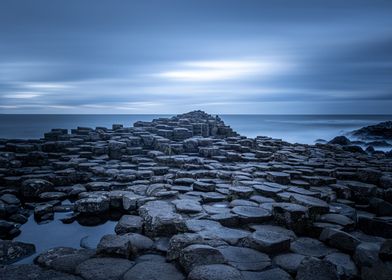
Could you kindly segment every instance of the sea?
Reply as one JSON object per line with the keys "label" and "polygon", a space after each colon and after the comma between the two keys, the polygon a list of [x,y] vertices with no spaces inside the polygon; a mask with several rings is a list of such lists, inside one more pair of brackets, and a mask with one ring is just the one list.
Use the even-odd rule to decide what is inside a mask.
{"label": "sea", "polygon": [[[327,141],[339,135],[348,135],[352,131],[365,126],[376,124],[383,121],[392,120],[392,115],[226,115],[218,115],[236,131],[242,135],[249,137],[264,136],[281,139],[288,142],[295,143],[314,144],[316,140],[322,139]],[[0,114],[0,138],[15,139],[37,139],[43,137],[44,133],[49,131],[53,128],[60,128],[71,129],[79,126],[84,127],[106,127],[110,128],[113,124],[122,124],[126,127],[131,127],[135,121],[150,121],[156,118],[163,117],[171,117],[172,115],[155,114],[111,115],[106,114],[94,115],[81,114],[63,115],[49,114],[51,115],[37,114],[33,115],[27,114]]]}

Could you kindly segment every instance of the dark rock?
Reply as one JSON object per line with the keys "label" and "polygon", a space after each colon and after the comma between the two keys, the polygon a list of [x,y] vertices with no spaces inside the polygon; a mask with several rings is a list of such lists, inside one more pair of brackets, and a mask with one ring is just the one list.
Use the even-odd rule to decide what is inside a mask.
{"label": "dark rock", "polygon": [[213,247],[206,245],[197,244],[193,244],[181,250],[179,261],[184,270],[189,273],[194,267],[202,265],[218,264],[222,264],[227,263],[222,253],[217,249]]}
{"label": "dark rock", "polygon": [[278,266],[291,274],[296,274],[299,266],[306,256],[302,255],[293,253],[284,253],[286,254],[281,254],[274,257],[273,262]]}
{"label": "dark rock", "polygon": [[274,254],[282,252],[289,250],[290,246],[290,237],[279,232],[272,231],[266,230],[256,231],[241,241],[241,245],[247,247],[252,248],[265,253]]}
{"label": "dark rock", "polygon": [[273,268],[260,272],[242,272],[244,279],[245,280],[263,279],[268,280],[291,280],[293,279],[288,273],[283,270],[279,268]]}
{"label": "dark rock", "polygon": [[195,267],[189,274],[187,279],[190,280],[243,280],[243,278],[240,272],[236,269],[230,266],[221,264],[214,264],[210,265],[204,265]]}
{"label": "dark rock", "polygon": [[379,255],[380,259],[384,261],[392,261],[392,239],[388,239],[383,242],[380,248]]}
{"label": "dark rock", "polygon": [[81,263],[95,255],[95,251],[93,250],[82,249],[78,249],[66,247],[59,247],[50,249],[42,253],[35,259],[35,263],[36,263],[43,267],[52,269],[63,272],[74,274],[77,266]]}
{"label": "dark rock", "polygon": [[121,279],[124,274],[135,264],[128,260],[116,258],[91,258],[79,264],[76,268],[76,273],[82,277],[86,280],[117,280]]}
{"label": "dark rock", "polygon": [[35,247],[33,244],[21,242],[8,241],[4,240],[0,240],[0,263],[1,265],[10,264],[20,260],[29,256],[35,253]]}
{"label": "dark rock", "polygon": [[143,252],[151,249],[153,245],[153,241],[147,237],[136,233],[127,233],[123,235],[108,234],[102,237],[97,247],[97,253],[102,255],[111,256],[116,256],[128,258],[131,258],[138,255]]}
{"label": "dark rock", "polygon": [[143,218],[145,226],[145,231],[148,236],[169,236],[177,233],[184,230],[185,226],[182,216],[174,212],[174,206],[164,201],[150,201],[144,205],[139,208],[139,215]]}
{"label": "dark rock", "polygon": [[115,228],[115,232],[118,234],[122,234],[134,232],[132,233],[142,233],[143,225],[143,221],[141,217],[132,215],[123,215],[117,224]]}
{"label": "dark rock", "polygon": [[258,271],[262,270],[271,265],[271,261],[269,257],[265,254],[249,248],[241,247],[228,246],[224,246],[218,248],[223,255],[228,264],[242,271]]}
{"label": "dark rock", "polygon": [[338,136],[334,138],[328,142],[328,144],[332,144],[345,145],[350,145],[351,143],[351,142],[347,137],[343,136]]}
{"label": "dark rock", "polygon": [[327,261],[314,258],[308,258],[303,260],[298,269],[296,280],[311,280],[315,279],[324,280],[340,280],[336,269],[334,265]]}
{"label": "dark rock", "polygon": [[185,278],[181,272],[172,264],[167,263],[160,261],[144,261],[137,264],[133,267],[124,275],[123,280],[145,280],[149,279],[170,280],[184,280]]}
{"label": "dark rock", "polygon": [[28,179],[24,181],[23,180],[21,187],[21,195],[27,199],[31,199],[38,198],[41,193],[53,191],[53,185],[51,182],[41,179]]}

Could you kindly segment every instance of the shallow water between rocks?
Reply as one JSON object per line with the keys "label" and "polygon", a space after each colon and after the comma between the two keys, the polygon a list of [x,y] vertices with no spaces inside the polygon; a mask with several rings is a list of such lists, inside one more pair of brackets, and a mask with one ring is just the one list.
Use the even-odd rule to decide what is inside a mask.
{"label": "shallow water between rocks", "polygon": [[44,223],[38,224],[35,220],[33,215],[31,215],[26,223],[21,226],[21,234],[14,239],[14,241],[20,241],[34,244],[36,248],[35,254],[16,263],[17,264],[22,264],[33,263],[34,258],[45,250],[56,247],[66,247],[81,248],[80,244],[82,239],[84,244],[91,248],[95,248],[103,235],[114,233],[114,228],[117,222],[115,221],[108,220],[102,224],[93,226],[84,226],[75,221],[70,224],[64,224],[60,219],[65,217],[70,213],[55,213],[54,220]]}

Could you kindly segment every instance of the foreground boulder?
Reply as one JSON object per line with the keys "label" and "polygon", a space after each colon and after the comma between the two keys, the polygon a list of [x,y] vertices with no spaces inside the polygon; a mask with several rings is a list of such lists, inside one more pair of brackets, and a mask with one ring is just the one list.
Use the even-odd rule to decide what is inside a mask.
{"label": "foreground boulder", "polygon": [[164,201],[150,201],[144,205],[139,208],[139,214],[143,219],[145,226],[145,234],[151,237],[158,236],[169,236],[177,233],[184,230],[185,226],[182,216],[175,212],[174,206]]}

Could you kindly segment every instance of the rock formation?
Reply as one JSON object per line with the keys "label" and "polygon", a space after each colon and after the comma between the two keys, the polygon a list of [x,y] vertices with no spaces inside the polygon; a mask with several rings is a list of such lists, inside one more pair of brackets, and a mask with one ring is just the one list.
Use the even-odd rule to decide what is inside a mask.
{"label": "rock formation", "polygon": [[65,210],[62,201],[70,199],[72,214],[64,222],[93,222],[117,211],[122,216],[112,234],[103,236],[96,250],[59,247],[43,252],[30,265],[6,265],[0,268],[0,279],[151,279],[234,280],[245,279],[392,279],[392,160],[381,153],[369,153],[353,148],[348,149],[336,142],[312,145],[292,144],[276,139],[261,136],[251,139],[238,135],[218,117],[209,115],[200,110],[168,118],[162,118],[147,122],[136,122],[132,128],[114,124],[111,129],[79,127],[70,131],[55,128],[38,140],[0,140],[0,232],[2,253],[0,260],[2,264],[8,264],[30,254],[34,246],[11,240],[20,233],[19,227],[32,214],[38,222],[53,219],[56,212]]}

